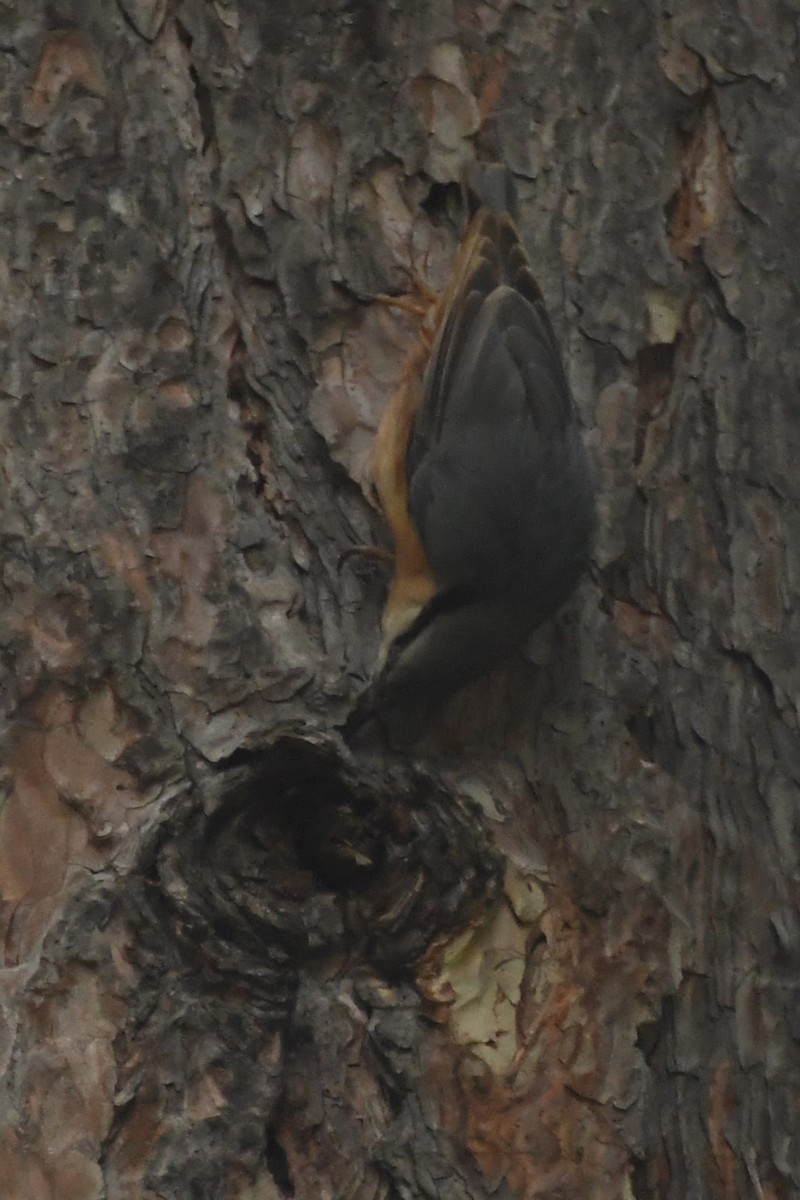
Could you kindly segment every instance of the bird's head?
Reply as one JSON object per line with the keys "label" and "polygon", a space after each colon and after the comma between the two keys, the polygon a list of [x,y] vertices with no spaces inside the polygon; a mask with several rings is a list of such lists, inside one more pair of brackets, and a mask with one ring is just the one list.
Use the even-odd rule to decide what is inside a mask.
{"label": "bird's head", "polygon": [[384,622],[384,636],[378,672],[358,700],[345,726],[346,736],[356,732],[369,722],[392,712],[428,714],[449,696],[487,671],[509,653],[530,628],[530,609],[516,610],[503,599],[489,599],[474,593],[453,589],[438,593],[415,612],[395,613],[393,620]]}

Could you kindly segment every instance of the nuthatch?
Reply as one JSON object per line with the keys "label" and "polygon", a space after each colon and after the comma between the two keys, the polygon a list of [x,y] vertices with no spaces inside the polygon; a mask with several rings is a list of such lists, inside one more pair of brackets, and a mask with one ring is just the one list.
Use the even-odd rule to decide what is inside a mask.
{"label": "nuthatch", "polygon": [[451,280],[434,311],[434,333],[411,356],[401,382],[385,411],[377,434],[372,463],[374,489],[394,539],[395,569],[383,615],[383,639],[378,673],[356,704],[345,728],[350,735],[375,715],[397,709],[426,710],[497,664],[568,598],[587,562],[594,517],[592,474],[549,318],[513,219],[515,206],[512,179],[501,166],[473,167],[465,188],[472,215],[458,251]]}

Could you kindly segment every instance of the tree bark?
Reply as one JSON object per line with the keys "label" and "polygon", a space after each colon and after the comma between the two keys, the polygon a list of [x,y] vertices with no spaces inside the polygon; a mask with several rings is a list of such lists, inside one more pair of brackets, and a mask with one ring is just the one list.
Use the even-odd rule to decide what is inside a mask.
{"label": "tree bark", "polygon": [[[34,0],[0,9],[2,148],[2,528],[4,769],[0,832],[3,965],[0,975],[0,1190],[14,1200],[537,1197],[599,1200],[783,1199],[800,1194],[798,823],[800,772],[800,431],[796,182],[800,137],[798,15],[789,0],[562,2],[155,0]],[[338,563],[343,550],[384,536],[363,492],[371,434],[417,330],[373,298],[445,281],[459,230],[458,177],[474,157],[503,159],[517,177],[524,230],[597,466],[599,523],[592,570],[571,603],[504,668],[455,699],[417,745],[346,746],[336,731],[375,663],[383,582],[375,569]]]}

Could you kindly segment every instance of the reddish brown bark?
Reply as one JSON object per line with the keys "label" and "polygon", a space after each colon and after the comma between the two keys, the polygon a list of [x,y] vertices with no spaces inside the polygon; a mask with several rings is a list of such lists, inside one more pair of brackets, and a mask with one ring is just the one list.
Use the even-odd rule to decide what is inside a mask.
{"label": "reddish brown bark", "polygon": [[[800,519],[795,182],[799,138],[797,16],[789,2],[562,4],[300,4],[34,1],[0,11],[2,424],[3,801],[1,811],[0,1162],[9,1197],[387,1197],[790,1198],[800,1189],[797,1049]],[[518,179],[524,229],[598,468],[600,522],[592,572],[566,610],[502,671],[455,700],[416,750],[345,747],[336,730],[374,663],[383,581],[373,566],[337,565],[346,548],[382,536],[360,489],[375,423],[414,336],[414,324],[371,298],[445,278],[460,224],[457,178],[474,156],[504,159]]]}

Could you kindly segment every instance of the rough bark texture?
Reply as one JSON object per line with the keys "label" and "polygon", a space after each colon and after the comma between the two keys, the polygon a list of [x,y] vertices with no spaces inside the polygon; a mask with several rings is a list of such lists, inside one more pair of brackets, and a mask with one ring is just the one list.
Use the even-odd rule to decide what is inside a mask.
{"label": "rough bark texture", "polygon": [[[313,0],[32,0],[0,5],[2,428],[2,704],[7,725],[0,832],[3,968],[0,974],[0,1192],[14,1199],[499,1197],[780,1200],[800,1192],[800,930],[798,923],[800,480],[797,174],[800,146],[798,17],[790,0],[474,3]],[[600,517],[593,572],[563,614],[505,669],[454,702],[415,755],[377,746],[350,753],[334,731],[374,661],[383,582],[373,571],[337,566],[340,552],[381,532],[359,489],[376,417],[414,336],[413,324],[370,299],[421,276],[442,283],[458,232],[458,173],[476,154],[504,159],[518,177],[524,226],[598,466]]]}

